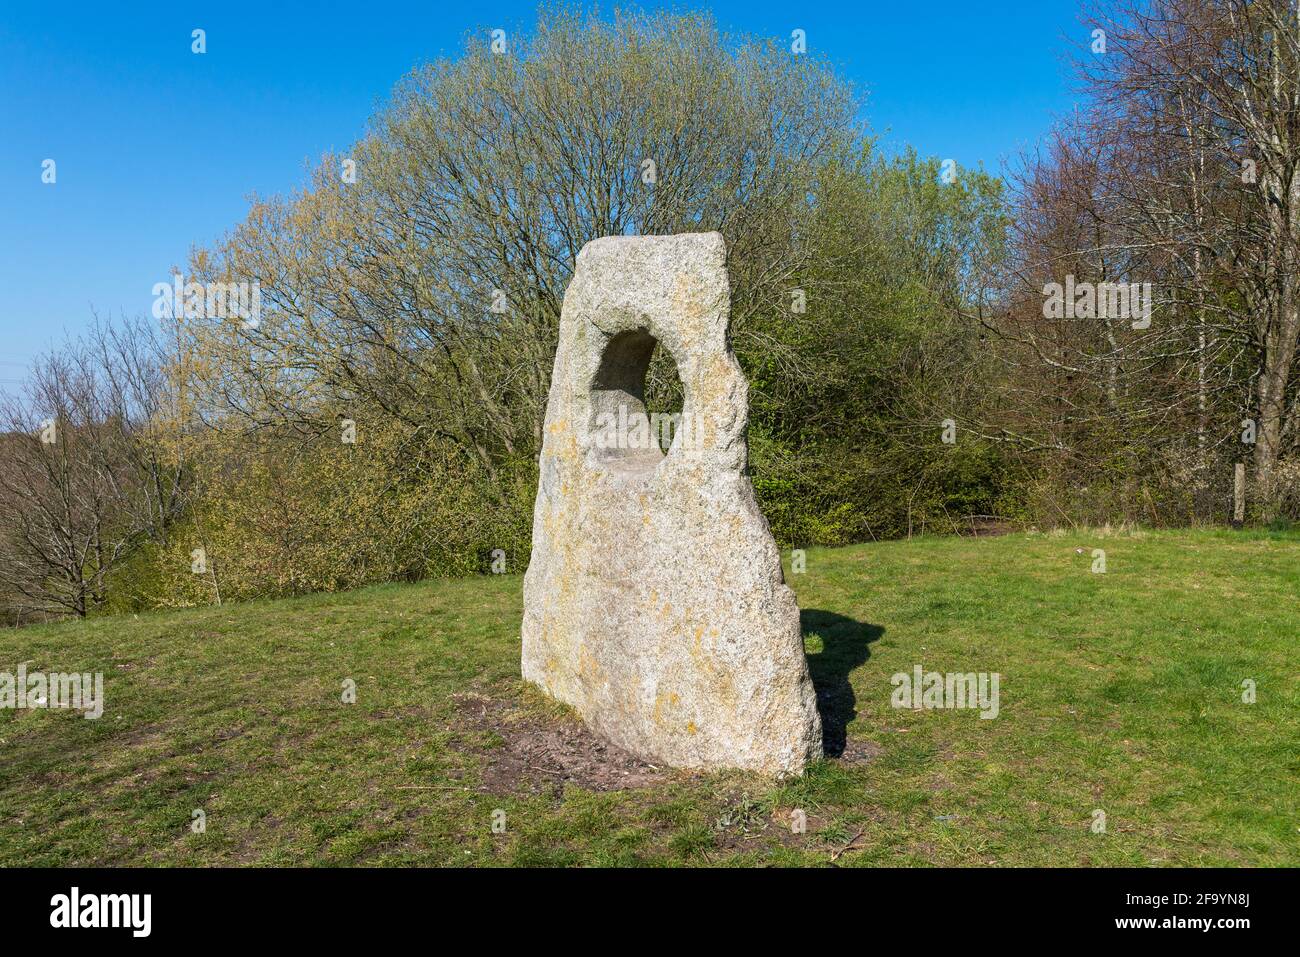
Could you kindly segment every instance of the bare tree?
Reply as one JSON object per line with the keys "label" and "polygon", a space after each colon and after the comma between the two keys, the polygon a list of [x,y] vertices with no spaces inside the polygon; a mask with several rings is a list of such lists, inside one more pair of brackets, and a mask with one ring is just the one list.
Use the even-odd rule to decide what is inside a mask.
{"label": "bare tree", "polygon": [[[1285,491],[1278,483],[1279,461],[1297,446],[1296,415],[1300,306],[1296,285],[1300,253],[1300,130],[1295,121],[1300,98],[1300,19],[1295,0],[1120,0],[1086,22],[1095,42],[1081,60],[1086,105],[1060,127],[1045,151],[1029,158],[1019,185],[1018,266],[1003,293],[1005,313],[980,317],[1003,344],[1002,356],[1016,369],[1010,388],[1023,392],[1017,434],[1084,464],[1124,454],[1139,460],[1168,452],[1194,462],[1194,471],[1228,477],[1227,463],[1245,451],[1239,436],[1253,436],[1256,514],[1266,521],[1278,514]],[[1151,282],[1154,312],[1146,325],[1094,311],[1048,316],[1042,311],[1046,287],[1068,277],[1080,284]]]}
{"label": "bare tree", "polygon": [[88,336],[38,360],[23,391],[0,402],[0,431],[4,432],[0,462],[0,586],[30,609],[85,617],[105,602],[109,575],[134,544],[148,537],[161,542],[183,509],[186,480],[185,452],[169,396],[161,346],[153,330],[141,321],[113,327],[97,321]]}

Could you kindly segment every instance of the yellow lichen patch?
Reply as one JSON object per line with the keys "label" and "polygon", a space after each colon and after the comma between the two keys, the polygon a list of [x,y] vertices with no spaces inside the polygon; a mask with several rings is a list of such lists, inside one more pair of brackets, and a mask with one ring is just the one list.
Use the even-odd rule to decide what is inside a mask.
{"label": "yellow lichen patch", "polygon": [[652,717],[654,723],[662,725],[664,721],[664,715],[665,703],[670,710],[674,710],[680,705],[680,696],[676,693],[665,693],[659,690],[656,694]]}
{"label": "yellow lichen patch", "polygon": [[590,680],[595,680],[599,679],[601,670],[599,664],[592,655],[585,648],[579,649],[579,670],[581,675]]}
{"label": "yellow lichen patch", "polygon": [[723,390],[732,386],[734,379],[734,367],[723,354],[715,354],[709,358],[707,378],[720,397]]}
{"label": "yellow lichen patch", "polygon": [[707,287],[698,275],[689,272],[678,275],[673,283],[672,298],[673,306],[680,311],[686,319],[697,320],[706,314],[708,306],[706,301]]}

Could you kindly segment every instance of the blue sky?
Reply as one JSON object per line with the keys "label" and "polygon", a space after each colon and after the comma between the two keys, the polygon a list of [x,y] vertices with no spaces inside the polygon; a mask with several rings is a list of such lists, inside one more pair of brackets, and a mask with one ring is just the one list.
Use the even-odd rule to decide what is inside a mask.
{"label": "blue sky", "polygon": [[[150,313],[153,285],[185,262],[191,245],[211,243],[244,216],[248,195],[284,192],[303,182],[307,168],[327,150],[346,150],[401,75],[424,60],[457,53],[470,31],[527,26],[536,21],[536,2],[469,4],[361,2],[257,3],[5,3],[0,4],[0,390],[20,377],[32,356],[87,325],[93,308],[106,315]],[[641,4],[644,8],[711,9],[724,29],[787,39],[794,28],[805,29],[810,51],[824,53],[867,94],[865,118],[891,151],[911,143],[922,153],[994,170],[1036,141],[1072,103],[1066,59],[1087,34],[1079,22],[1080,0],[931,0],[927,2],[781,3],[725,0],[714,3]],[[206,30],[207,53],[191,54],[191,30]],[[45,158],[57,161],[55,185],[40,182]]]}

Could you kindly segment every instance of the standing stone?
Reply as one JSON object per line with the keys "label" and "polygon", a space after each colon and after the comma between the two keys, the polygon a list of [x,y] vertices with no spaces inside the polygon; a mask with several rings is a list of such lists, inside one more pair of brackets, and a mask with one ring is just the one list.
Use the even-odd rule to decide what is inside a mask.
{"label": "standing stone", "polygon": [[[641,758],[683,768],[742,768],[775,775],[796,774],[822,753],[822,735],[793,593],[784,583],[778,550],[746,475],[747,385],[728,341],[730,294],[721,234],[599,238],[582,249],[564,300],[556,359],[546,414],[531,562],[524,583],[522,676],[577,711],[594,731]],[[685,393],[680,425],[666,456],[645,435],[644,380],[656,343],[674,359]]]}

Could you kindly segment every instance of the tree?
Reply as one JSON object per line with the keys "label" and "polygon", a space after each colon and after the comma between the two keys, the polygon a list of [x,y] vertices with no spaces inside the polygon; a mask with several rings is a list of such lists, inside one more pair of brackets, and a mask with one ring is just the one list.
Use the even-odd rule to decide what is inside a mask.
{"label": "tree", "polygon": [[0,401],[0,424],[6,454],[0,459],[0,588],[29,610],[87,616],[105,604],[109,575],[135,544],[146,538],[162,544],[186,505],[187,465],[164,368],[164,352],[152,328],[142,321],[113,326],[97,322],[88,335],[37,361],[24,391]]}
{"label": "tree", "polygon": [[[1106,45],[1083,62],[1087,107],[1058,131],[1047,155],[1032,159],[1023,182],[1019,240],[1021,287],[1009,293],[1009,313],[989,323],[1023,366],[1038,365],[1039,400],[1030,406],[1041,440],[1093,462],[1125,444],[1136,459],[1183,447],[1198,471],[1227,475],[1242,432],[1252,433],[1257,515],[1267,521],[1279,514],[1285,496],[1279,465],[1300,439],[1297,345],[1300,334],[1300,302],[1297,291],[1300,137],[1294,119],[1300,99],[1300,15],[1295,0],[1130,0],[1110,5],[1088,23]],[[1126,319],[1093,315],[1043,321],[1039,288],[1070,273],[1079,282],[1151,282],[1156,310],[1149,328],[1135,329]]]}
{"label": "tree", "polygon": [[[408,77],[349,157],[329,157],[301,196],[259,203],[222,249],[195,258],[196,275],[259,282],[264,306],[260,324],[193,322],[194,354],[212,357],[198,385],[209,421],[254,429],[280,423],[316,435],[339,415],[396,422],[428,439],[454,444],[507,500],[510,482],[531,482],[529,464],[538,454],[562,297],[578,252],[587,241],[605,235],[721,230],[728,239],[735,292],[734,331],[742,347],[753,313],[785,298],[789,278],[807,257],[794,224],[805,210],[815,168],[843,147],[852,132],[855,99],[824,64],[771,45],[723,36],[706,17],[617,15],[612,23],[563,11],[543,16],[531,38],[512,38],[504,53],[493,52],[484,33],[470,38],[463,57],[426,66]],[[652,392],[671,388],[665,357],[652,368]]]}

